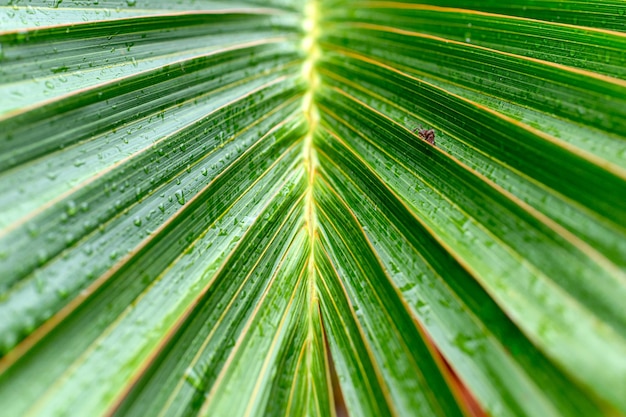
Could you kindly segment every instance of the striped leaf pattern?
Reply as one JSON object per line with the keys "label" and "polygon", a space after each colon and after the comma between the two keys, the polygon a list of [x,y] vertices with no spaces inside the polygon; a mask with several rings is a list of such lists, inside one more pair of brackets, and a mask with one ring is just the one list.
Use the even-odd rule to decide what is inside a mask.
{"label": "striped leaf pattern", "polygon": [[466,416],[476,414],[456,380],[472,393],[482,413],[491,416],[618,416],[626,413],[626,5],[625,1],[471,0],[384,1],[296,0],[241,1],[163,0],[8,0],[0,5],[0,403],[6,416],[342,416],[342,403],[350,416]]}

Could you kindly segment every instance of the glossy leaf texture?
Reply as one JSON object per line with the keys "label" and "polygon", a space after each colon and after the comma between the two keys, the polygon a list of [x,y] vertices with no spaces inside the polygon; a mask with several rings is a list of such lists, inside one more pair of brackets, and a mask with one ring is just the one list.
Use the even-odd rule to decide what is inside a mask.
{"label": "glossy leaf texture", "polygon": [[[211,416],[336,415],[336,403],[345,402],[349,416],[471,416],[454,378],[458,378],[488,416],[615,416],[626,414],[626,125],[626,32],[623,2],[491,1],[359,2],[338,0],[221,2],[207,1],[9,1],[0,6],[0,395],[1,412],[11,416]],[[433,145],[420,130],[431,129],[435,136]]]}

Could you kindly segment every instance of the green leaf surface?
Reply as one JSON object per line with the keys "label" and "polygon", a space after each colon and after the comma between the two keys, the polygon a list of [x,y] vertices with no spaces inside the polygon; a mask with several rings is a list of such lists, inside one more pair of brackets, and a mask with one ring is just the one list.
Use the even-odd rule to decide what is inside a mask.
{"label": "green leaf surface", "polygon": [[[471,416],[455,377],[472,393],[480,408],[489,416],[617,416],[626,413],[626,139],[626,33],[623,2],[490,1],[356,2],[334,0],[221,2],[207,1],[8,1],[0,5],[0,404],[9,416],[333,416],[343,401],[350,416]],[[429,143],[420,129],[434,129],[434,144]]]}

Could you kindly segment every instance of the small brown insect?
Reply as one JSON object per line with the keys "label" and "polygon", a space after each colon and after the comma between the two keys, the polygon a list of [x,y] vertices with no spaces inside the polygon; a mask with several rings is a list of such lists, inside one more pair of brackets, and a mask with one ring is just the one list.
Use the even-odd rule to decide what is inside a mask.
{"label": "small brown insect", "polygon": [[434,146],[436,145],[435,140],[435,133],[434,129],[423,129],[419,127],[412,130],[414,134],[415,133],[417,132],[419,137],[423,140]]}

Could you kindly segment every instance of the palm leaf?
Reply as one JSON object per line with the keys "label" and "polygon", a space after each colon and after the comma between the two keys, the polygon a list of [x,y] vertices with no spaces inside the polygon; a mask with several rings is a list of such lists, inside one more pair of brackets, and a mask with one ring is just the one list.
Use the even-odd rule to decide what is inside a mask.
{"label": "palm leaf", "polygon": [[[476,1],[384,2],[316,1],[306,5],[286,0],[235,4],[209,1],[30,1],[10,1],[0,8],[0,402],[10,416],[334,415],[343,397],[349,415],[467,415],[470,411],[452,377],[458,377],[489,416],[588,416],[626,413],[626,141],[626,44],[623,2]],[[435,145],[428,143],[420,129],[434,129]]]}

